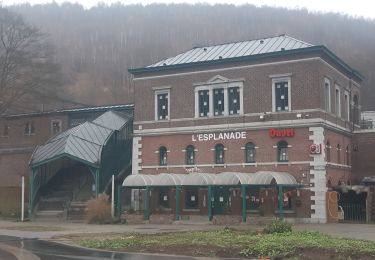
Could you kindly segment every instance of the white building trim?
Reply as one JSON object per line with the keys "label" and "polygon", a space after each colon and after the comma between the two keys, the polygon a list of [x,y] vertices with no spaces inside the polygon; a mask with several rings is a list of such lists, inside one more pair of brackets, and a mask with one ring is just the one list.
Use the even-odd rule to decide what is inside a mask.
{"label": "white building trim", "polygon": [[[322,153],[313,156],[313,161],[309,163],[311,167],[310,172],[310,183],[314,186],[309,189],[315,194],[310,198],[316,202],[311,205],[311,210],[314,211],[311,215],[311,222],[316,223],[327,223],[326,196],[327,189],[326,184],[326,170],[325,153],[325,149],[322,149]],[[309,131],[313,133],[309,136],[309,140],[316,144],[324,144],[324,127],[310,127]]]}

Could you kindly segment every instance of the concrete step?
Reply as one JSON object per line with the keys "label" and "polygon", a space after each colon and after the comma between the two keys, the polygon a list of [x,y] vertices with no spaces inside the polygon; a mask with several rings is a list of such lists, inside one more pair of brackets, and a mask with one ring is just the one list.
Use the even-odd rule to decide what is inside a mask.
{"label": "concrete step", "polygon": [[47,220],[62,220],[64,216],[64,211],[62,210],[38,210],[34,216],[35,219],[42,220],[40,219]]}

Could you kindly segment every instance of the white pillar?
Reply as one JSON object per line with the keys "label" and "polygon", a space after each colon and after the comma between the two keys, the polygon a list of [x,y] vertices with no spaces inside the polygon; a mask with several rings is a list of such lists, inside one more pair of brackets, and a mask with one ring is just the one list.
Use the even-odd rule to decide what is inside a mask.
{"label": "white pillar", "polygon": [[25,177],[23,175],[21,178],[22,182],[21,187],[22,191],[21,200],[21,220],[23,223],[24,219],[24,210],[25,204],[24,206],[25,198],[25,180],[24,182]]}

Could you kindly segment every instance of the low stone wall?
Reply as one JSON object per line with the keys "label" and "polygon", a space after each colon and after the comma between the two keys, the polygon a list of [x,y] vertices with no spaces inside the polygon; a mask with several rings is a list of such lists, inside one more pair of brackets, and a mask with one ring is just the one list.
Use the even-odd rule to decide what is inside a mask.
{"label": "low stone wall", "polygon": [[133,214],[123,213],[121,217],[121,221],[122,223],[131,224],[142,224],[147,223],[149,222],[144,220],[144,215],[142,214]]}
{"label": "low stone wall", "polygon": [[149,219],[149,223],[152,224],[172,224],[174,221],[175,216],[172,214],[151,214]]}
{"label": "low stone wall", "polygon": [[236,225],[242,223],[242,218],[241,216],[231,215],[215,215],[217,216],[213,216],[212,221],[213,224],[216,225]]}

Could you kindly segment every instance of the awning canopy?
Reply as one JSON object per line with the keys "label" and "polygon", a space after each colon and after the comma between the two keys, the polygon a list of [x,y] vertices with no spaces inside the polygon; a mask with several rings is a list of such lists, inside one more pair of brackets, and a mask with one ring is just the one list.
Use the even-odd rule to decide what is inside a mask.
{"label": "awning canopy", "polygon": [[92,122],[86,122],[63,132],[53,137],[44,144],[39,146],[34,151],[30,163],[32,167],[40,165],[64,156],[72,158],[97,167],[100,164],[102,148],[107,142],[113,133],[123,127],[131,120],[131,116],[118,112],[108,111],[100,116]]}
{"label": "awning canopy", "polygon": [[274,185],[272,184],[283,185],[298,186],[300,185],[292,175],[288,173],[283,172],[259,171],[255,173],[229,172],[225,172],[217,174],[205,173],[176,174],[168,173],[164,173],[152,175],[140,174],[130,175],[126,177],[123,183],[123,187],[135,187],[158,186],[207,186],[211,185],[220,186],[254,185]]}
{"label": "awning canopy", "polygon": [[192,173],[185,175],[183,180],[182,181],[182,186],[204,186],[213,185],[215,180],[215,174],[205,173]]}
{"label": "awning canopy", "polygon": [[150,186],[152,182],[152,176],[143,174],[132,174],[134,175],[130,175],[124,180],[123,185],[125,187],[139,187]]}

